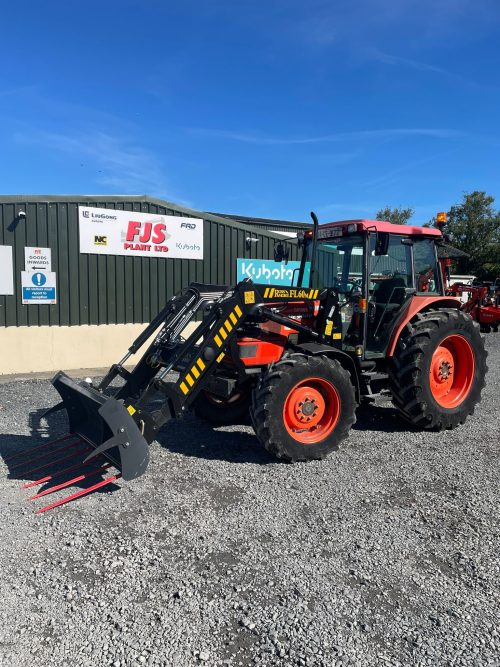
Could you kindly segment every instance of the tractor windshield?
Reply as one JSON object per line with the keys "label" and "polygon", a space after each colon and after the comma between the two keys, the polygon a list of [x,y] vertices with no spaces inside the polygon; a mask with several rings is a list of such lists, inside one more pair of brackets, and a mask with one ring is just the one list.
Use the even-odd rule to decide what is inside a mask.
{"label": "tractor windshield", "polygon": [[[342,300],[354,295],[359,295],[362,289],[364,240],[361,235],[356,234],[335,239],[319,240],[317,248],[316,264],[311,286],[319,288],[335,288]],[[311,253],[311,245],[307,251]]]}

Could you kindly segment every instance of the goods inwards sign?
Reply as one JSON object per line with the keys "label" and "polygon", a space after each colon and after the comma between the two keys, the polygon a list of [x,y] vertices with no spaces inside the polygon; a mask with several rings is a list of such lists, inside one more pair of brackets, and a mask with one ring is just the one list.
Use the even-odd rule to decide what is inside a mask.
{"label": "goods inwards sign", "polygon": [[150,213],[143,213],[79,206],[79,215],[80,252],[94,254],[174,258],[203,260],[203,220],[199,219]]}

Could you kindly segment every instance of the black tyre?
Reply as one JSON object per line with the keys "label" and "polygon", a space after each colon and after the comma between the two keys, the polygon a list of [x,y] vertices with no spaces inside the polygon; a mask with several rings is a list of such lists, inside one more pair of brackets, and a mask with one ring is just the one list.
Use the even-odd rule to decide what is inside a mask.
{"label": "black tyre", "polygon": [[346,438],[355,420],[356,403],[354,390],[349,373],[338,362],[325,356],[311,357],[300,354],[291,354],[271,366],[268,372],[263,375],[254,390],[251,412],[252,423],[258,439],[269,452],[281,459],[294,462],[321,459],[337,448],[340,442]]}
{"label": "black tyre", "polygon": [[238,390],[231,396],[227,399],[222,399],[206,391],[201,391],[194,403],[193,408],[196,416],[201,419],[206,421],[215,426],[219,426],[239,424],[248,424],[250,420],[249,414],[251,398],[249,388]]}
{"label": "black tyre", "polygon": [[487,354],[478,326],[469,315],[455,309],[445,309],[419,314],[416,319],[406,327],[399,340],[389,366],[390,387],[394,404],[404,418],[416,427],[423,429],[441,430],[455,427],[464,423],[480,400],[487,370],[486,361]]}

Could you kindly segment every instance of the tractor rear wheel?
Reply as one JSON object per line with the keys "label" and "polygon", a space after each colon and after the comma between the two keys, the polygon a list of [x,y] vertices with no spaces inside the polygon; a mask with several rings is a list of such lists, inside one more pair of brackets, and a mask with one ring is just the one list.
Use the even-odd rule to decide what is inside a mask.
{"label": "tractor rear wheel", "polygon": [[258,439],[269,452],[281,459],[294,462],[325,458],[330,452],[337,449],[340,442],[346,438],[355,420],[356,401],[354,389],[349,372],[342,367],[340,363],[325,356],[309,357],[302,354],[291,354],[271,366],[268,372],[263,375],[254,390],[251,412],[253,426]]}
{"label": "tractor rear wheel", "polygon": [[193,407],[196,417],[203,420],[215,426],[223,426],[239,424],[247,424],[249,421],[250,397],[250,391],[248,387],[238,389],[227,399],[221,398],[207,391],[201,391],[194,403]]}
{"label": "tractor rear wheel", "polygon": [[456,309],[444,309],[419,314],[418,319],[406,327],[398,342],[389,366],[390,387],[394,404],[404,418],[418,428],[429,430],[444,430],[463,424],[480,400],[487,370],[486,361],[487,354],[477,323],[468,315]]}

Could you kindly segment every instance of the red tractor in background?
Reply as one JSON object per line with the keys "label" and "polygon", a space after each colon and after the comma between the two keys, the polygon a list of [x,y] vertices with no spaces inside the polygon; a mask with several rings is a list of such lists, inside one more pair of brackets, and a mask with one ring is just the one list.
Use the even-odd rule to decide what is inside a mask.
{"label": "red tractor in background", "polygon": [[[500,321],[500,278],[493,283],[480,284],[475,281],[471,286],[460,283],[449,284],[450,280],[450,270],[453,255],[467,257],[467,254],[450,247],[445,247],[451,251],[452,257],[445,251],[440,259],[443,281],[446,287],[445,292],[447,296],[460,298],[466,293],[470,297],[461,305],[461,309],[472,317],[480,326],[481,331],[487,333],[492,331],[498,332]],[[446,221],[446,213],[437,213],[437,224],[442,233]]]}
{"label": "red tractor in background", "polygon": [[460,283],[456,283],[446,289],[446,294],[450,296],[461,297],[464,293],[469,293],[469,298],[462,306],[463,311],[469,313],[474,320],[479,323],[481,331],[487,333],[491,331],[498,332],[500,323],[500,305],[497,300],[496,295],[492,296],[489,286],[471,285],[464,285]]}

